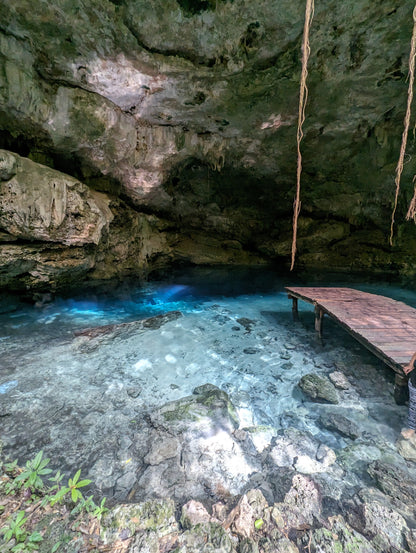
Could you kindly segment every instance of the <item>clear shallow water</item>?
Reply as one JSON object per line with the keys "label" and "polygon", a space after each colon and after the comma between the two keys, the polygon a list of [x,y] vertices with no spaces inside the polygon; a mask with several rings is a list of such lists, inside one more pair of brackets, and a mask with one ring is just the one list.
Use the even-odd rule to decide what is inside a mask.
{"label": "clear shallow water", "polygon": [[[241,428],[265,424],[278,431],[289,426],[309,431],[330,447],[343,448],[348,444],[339,434],[323,429],[319,423],[320,408],[303,397],[297,386],[302,375],[313,372],[325,374],[338,370],[346,371],[355,391],[345,398],[343,407],[351,410],[351,419],[366,420],[366,431],[388,442],[394,442],[406,416],[406,408],[395,406],[392,395],[394,374],[330,320],[325,320],[325,339],[323,344],[316,340],[313,329],[313,307],[299,301],[300,323],[292,323],[291,303],[284,291],[284,285],[299,284],[264,270],[216,270],[190,271],[164,282],[154,282],[138,288],[124,286],[107,293],[81,293],[70,298],[60,298],[40,308],[19,303],[12,306],[8,299],[3,300],[0,320],[0,435],[8,455],[22,462],[43,448],[54,464],[70,471],[82,468],[101,490],[117,494],[117,468],[130,459],[132,442],[138,438],[134,425],[150,410],[191,394],[195,387],[210,382],[228,393],[238,413]],[[76,330],[110,324],[123,323],[170,312],[179,310],[183,316],[156,329],[105,338],[87,347],[72,333]],[[416,292],[385,284],[351,283],[346,285],[398,299],[416,307]]]}

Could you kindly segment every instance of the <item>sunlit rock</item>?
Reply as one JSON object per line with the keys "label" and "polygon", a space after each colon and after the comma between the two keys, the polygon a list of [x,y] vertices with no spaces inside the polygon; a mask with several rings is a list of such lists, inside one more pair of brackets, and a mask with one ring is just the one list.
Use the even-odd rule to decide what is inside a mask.
{"label": "sunlit rock", "polygon": [[227,519],[226,526],[229,526],[237,535],[247,538],[252,537],[256,530],[255,526],[255,522],[265,516],[264,512],[268,505],[266,500],[260,490],[250,490],[241,497],[236,507],[232,510]]}
{"label": "sunlit rock", "polygon": [[209,514],[205,508],[202,503],[192,500],[185,504],[182,508],[181,518],[180,520],[182,527],[186,529],[194,526],[201,523],[205,523],[210,522],[211,518]]}
{"label": "sunlit rock", "polygon": [[27,159],[1,150],[0,154],[4,159],[14,157],[13,171],[9,171],[10,178],[4,179],[0,186],[0,226],[11,235],[25,240],[54,242],[72,246],[81,246],[89,243],[98,244],[104,231],[108,231],[113,215],[109,207],[109,198],[102,194],[90,190],[83,184],[68,176]]}
{"label": "sunlit rock", "polygon": [[209,522],[211,523],[201,523],[186,531],[180,534],[178,541],[179,546],[178,551],[188,551],[197,552],[205,550],[210,551],[221,551],[221,549],[230,553],[236,553],[236,549],[230,536],[222,526],[217,523]]}
{"label": "sunlit rock", "polygon": [[416,435],[412,435],[409,439],[405,439],[404,437],[400,436],[396,444],[398,451],[403,458],[412,461],[416,462]]}
{"label": "sunlit rock", "polygon": [[375,493],[371,488],[361,490],[356,499],[357,505],[356,509],[348,512],[348,522],[362,534],[370,539],[373,546],[376,551],[387,551],[391,549],[400,551],[406,549],[406,536],[409,531],[406,521],[395,504],[382,494]]}
{"label": "sunlit rock", "polygon": [[249,480],[252,473],[261,471],[261,460],[252,450],[252,444],[240,444],[234,436],[234,431],[238,425],[238,420],[234,409],[226,393],[211,384],[198,387],[193,395],[166,404],[150,414],[146,435],[140,447],[143,465],[137,476],[137,483],[135,487],[135,497],[145,494],[151,497],[173,497],[177,499],[189,498],[202,499],[208,495],[222,500],[240,492]]}
{"label": "sunlit rock", "polygon": [[131,537],[135,532],[152,531],[156,531],[160,537],[178,530],[178,526],[175,517],[175,506],[173,500],[165,499],[160,501],[150,500],[142,503],[130,504],[123,504],[119,505],[110,511],[103,519],[101,523],[101,536],[105,544],[120,538],[121,531],[127,532],[126,538]]}

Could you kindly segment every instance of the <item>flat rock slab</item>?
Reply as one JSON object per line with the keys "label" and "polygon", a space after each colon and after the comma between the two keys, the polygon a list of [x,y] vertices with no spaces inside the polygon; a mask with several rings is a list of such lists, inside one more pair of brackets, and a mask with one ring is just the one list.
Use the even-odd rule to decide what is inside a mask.
{"label": "flat rock slab", "polygon": [[152,317],[126,323],[114,324],[93,327],[73,332],[75,336],[85,336],[89,338],[93,338],[105,335],[118,335],[122,332],[130,330],[135,331],[145,329],[158,329],[164,324],[173,320],[177,320],[183,314],[178,311],[173,311]]}

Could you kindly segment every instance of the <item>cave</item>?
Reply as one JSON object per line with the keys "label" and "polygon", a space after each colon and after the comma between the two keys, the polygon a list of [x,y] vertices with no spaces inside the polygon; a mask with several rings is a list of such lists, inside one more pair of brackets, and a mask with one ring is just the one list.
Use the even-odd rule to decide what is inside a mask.
{"label": "cave", "polygon": [[[413,489],[416,482],[416,439],[407,427],[407,371],[411,364],[415,328],[413,314],[389,335],[401,331],[408,358],[391,371],[390,357],[376,356],[359,332],[349,332],[327,309],[323,337],[314,337],[318,304],[292,307],[286,287],[351,289],[391,299],[398,319],[416,307],[415,109],[413,100],[416,24],[412,3],[389,0],[304,0],[72,0],[16,0],[0,4],[0,528],[1,551],[57,551],[279,553],[416,551]],[[374,307],[368,316],[384,317]],[[369,340],[378,343],[377,327]]]}

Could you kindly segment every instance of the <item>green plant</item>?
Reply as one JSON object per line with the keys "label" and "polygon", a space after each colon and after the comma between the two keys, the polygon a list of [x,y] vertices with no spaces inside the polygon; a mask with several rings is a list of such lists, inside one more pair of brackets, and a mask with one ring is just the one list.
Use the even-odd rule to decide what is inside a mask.
{"label": "green plant", "polygon": [[37,551],[39,548],[39,544],[43,539],[42,535],[38,532],[34,532],[31,534],[26,536],[26,540],[22,543],[17,544],[10,550],[14,553],[28,553],[33,551]]}
{"label": "green plant", "polygon": [[13,538],[15,539],[17,543],[24,541],[26,537],[27,533],[23,527],[27,519],[25,516],[25,511],[22,510],[18,512],[15,520],[11,519],[8,525],[0,530],[0,533],[4,533],[4,539],[6,543]]}
{"label": "green plant", "polygon": [[27,462],[26,466],[20,474],[15,478],[15,482],[21,482],[21,485],[26,488],[31,488],[40,489],[44,487],[44,483],[40,477],[49,474],[53,470],[45,468],[50,461],[50,459],[42,459],[43,455],[43,451],[41,450],[34,459]]}
{"label": "green plant", "polygon": [[57,502],[61,502],[64,497],[69,491],[69,487],[61,487],[61,482],[64,475],[61,474],[59,470],[58,470],[54,477],[53,477],[48,480],[55,483],[51,486],[49,490],[51,492],[57,492],[52,495],[46,495],[42,502],[42,506],[45,506],[48,502],[53,507]]}
{"label": "green plant", "polygon": [[106,500],[105,496],[101,501],[100,505],[99,506],[95,505],[95,509],[93,512],[93,516],[94,516],[99,520],[101,520],[102,516],[107,512],[108,512],[108,507],[107,509],[104,505]]}
{"label": "green plant", "polygon": [[89,496],[89,497],[85,499],[85,498],[81,497],[74,508],[72,509],[71,514],[77,514],[81,512],[81,511],[85,511],[86,513],[90,513],[97,507],[94,502],[93,500],[93,496]]}
{"label": "green plant", "polygon": [[79,490],[79,488],[89,485],[91,482],[91,480],[86,479],[78,481],[82,470],[78,470],[74,476],[68,480],[68,486],[71,493],[71,498],[74,503],[83,498],[82,494]]}
{"label": "green plant", "polygon": [[260,530],[264,524],[264,520],[262,518],[258,518],[260,519],[255,520],[254,525],[256,530]]}
{"label": "green plant", "polygon": [[12,462],[4,464],[4,469],[6,473],[9,473],[14,474],[17,469],[18,471],[17,461],[18,463],[17,459]]}

